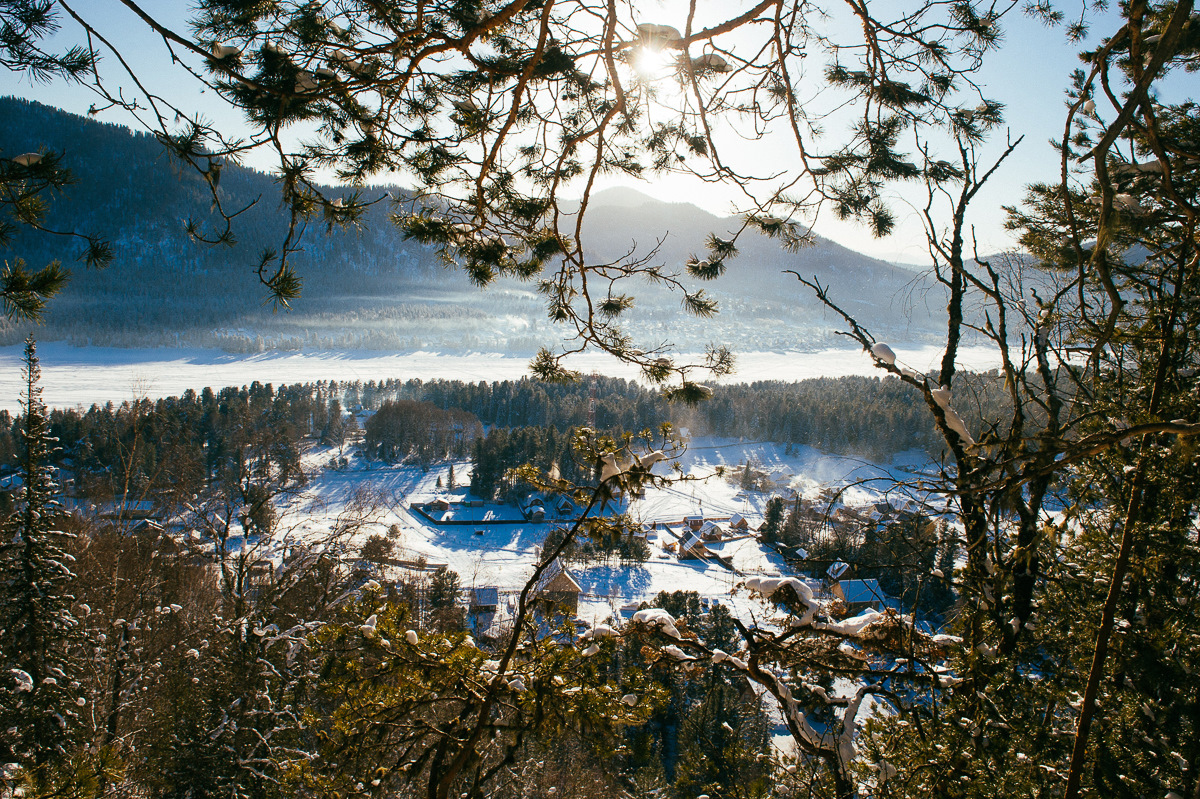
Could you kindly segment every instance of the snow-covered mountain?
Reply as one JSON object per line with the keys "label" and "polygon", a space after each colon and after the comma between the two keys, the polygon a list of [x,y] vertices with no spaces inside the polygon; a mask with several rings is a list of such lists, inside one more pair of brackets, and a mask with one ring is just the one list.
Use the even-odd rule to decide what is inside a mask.
{"label": "snow-covered mountain", "polygon": [[[361,231],[309,231],[294,261],[305,282],[303,295],[290,311],[277,313],[262,304],[265,292],[253,273],[260,252],[279,245],[285,221],[271,176],[234,166],[224,168],[221,188],[227,208],[251,207],[235,220],[236,245],[213,247],[188,239],[185,221],[216,227],[207,190],[198,176],[173,167],[154,138],[22,100],[2,98],[0,116],[23,124],[0,126],[0,153],[7,155],[47,148],[60,151],[79,181],[50,202],[49,226],[104,237],[114,245],[114,264],[100,272],[77,268],[69,287],[53,302],[38,338],[124,347],[194,346],[246,351],[281,348],[530,352],[563,336],[546,318],[543,302],[530,285],[509,282],[480,292],[461,273],[443,268],[433,252],[404,238],[387,220],[388,201],[373,206]],[[831,344],[835,322],[785,268],[817,276],[850,311],[891,340],[924,341],[931,314],[916,274],[824,241],[793,255],[755,232],[739,239],[741,254],[722,277],[703,287],[720,300],[721,312],[715,319],[684,318],[679,297],[641,284],[630,288],[639,301],[626,323],[637,341],[695,351],[710,343],[758,351],[812,349]],[[740,226],[740,220],[719,218],[691,205],[656,201],[632,189],[611,189],[593,198],[585,233],[589,259],[613,259],[626,253],[635,243],[643,253],[657,246],[656,259],[680,273],[689,254],[700,252],[709,233],[726,234]],[[21,233],[2,257],[22,257],[35,267],[57,258],[71,267],[80,247],[67,239]],[[23,338],[28,326],[0,322],[0,345]],[[404,193],[399,187],[374,187],[370,194]]]}

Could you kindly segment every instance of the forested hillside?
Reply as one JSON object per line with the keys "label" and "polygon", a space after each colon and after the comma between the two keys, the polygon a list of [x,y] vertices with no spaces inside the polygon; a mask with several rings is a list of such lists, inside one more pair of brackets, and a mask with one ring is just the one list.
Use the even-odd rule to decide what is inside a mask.
{"label": "forested hillside", "polygon": [[[303,441],[341,446],[357,428],[351,410],[377,411],[367,420],[363,445],[368,455],[385,461],[429,464],[447,458],[474,458],[481,495],[491,496],[504,470],[529,461],[547,468],[556,461],[566,470],[572,429],[587,425],[589,402],[594,391],[596,428],[616,434],[652,428],[666,421],[693,434],[775,441],[885,461],[905,449],[921,449],[936,457],[942,450],[924,408],[913,404],[898,381],[873,378],[845,378],[716,387],[711,401],[694,409],[665,402],[658,393],[621,378],[596,378],[594,383],[557,384],[528,379],[492,383],[451,381],[392,380],[276,386],[259,384],[186,392],[183,396],[79,409],[56,409],[49,413],[50,432],[59,441],[54,460],[78,472],[81,490],[100,498],[151,492],[180,502],[218,482],[236,493],[257,482],[256,457],[267,463],[262,474],[279,476],[284,484],[305,479],[298,469]],[[992,375],[972,375],[982,418],[992,418],[1004,407],[999,382]],[[0,410],[0,465],[9,466],[20,452],[20,419]],[[575,469],[571,476],[585,482],[590,474]],[[230,474],[222,465],[231,459],[239,468]]]}
{"label": "forested hillside", "polygon": [[[391,185],[363,189],[365,199],[376,199],[358,229],[326,231],[316,218],[293,260],[305,286],[291,310],[275,312],[253,270],[261,251],[279,249],[287,219],[275,198],[275,178],[227,163],[220,171],[219,192],[226,212],[246,208],[233,222],[233,245],[213,245],[188,238],[186,225],[195,221],[199,235],[212,239],[224,228],[203,178],[177,163],[152,136],[76,116],[33,102],[3,97],[0,116],[22,122],[0,128],[0,153],[16,153],[47,148],[61,151],[77,182],[50,200],[47,227],[106,238],[115,250],[112,264],[102,271],[88,270],[75,261],[83,246],[63,238],[20,231],[12,251],[32,264],[60,259],[73,273],[70,283],[49,309],[39,339],[122,347],[199,346],[251,353],[265,348],[506,350],[528,353],[562,335],[546,319],[545,303],[532,284],[509,280],[482,293],[458,270],[446,267],[431,249],[406,238],[387,218],[404,190]],[[712,284],[723,311],[713,319],[679,319],[677,298],[650,286],[641,294],[631,320],[649,338],[699,350],[710,342],[763,350],[801,349],[829,342],[826,319],[785,268],[817,274],[836,287],[869,289],[860,306],[903,340],[922,340],[929,309],[918,297],[916,276],[819,239],[817,245],[791,256],[761,234],[746,234],[737,272]],[[738,227],[740,220],[721,221],[691,205],[659,203],[634,192],[613,191],[597,198],[597,212],[586,225],[597,260],[616,257],[634,242],[664,237],[658,260],[677,272],[714,226]],[[0,319],[0,344],[17,343],[27,329]]]}

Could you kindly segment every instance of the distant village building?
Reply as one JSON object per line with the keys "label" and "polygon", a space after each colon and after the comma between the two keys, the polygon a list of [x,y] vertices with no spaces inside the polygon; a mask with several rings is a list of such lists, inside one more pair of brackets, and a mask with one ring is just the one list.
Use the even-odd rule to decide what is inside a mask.
{"label": "distant village building", "polygon": [[694,531],[685,537],[679,547],[679,559],[702,558],[706,559],[712,557],[712,552],[705,546],[703,535],[698,531]]}
{"label": "distant village building", "polygon": [[494,587],[471,588],[469,596],[468,609],[471,614],[486,613],[493,613],[499,608],[499,589]]}
{"label": "distant village building", "polygon": [[545,508],[543,502],[540,498],[534,498],[529,501],[524,510],[527,519],[531,522],[536,523],[540,523],[545,520],[546,514]]}
{"label": "distant village building", "polygon": [[857,615],[868,610],[881,610],[888,606],[890,598],[882,588],[877,579],[853,579],[833,582],[830,587],[830,592],[846,606],[848,615]]}
{"label": "distant village building", "polygon": [[157,510],[154,502],[150,500],[142,500],[134,501],[130,500],[122,502],[117,502],[99,513],[100,518],[108,520],[122,519],[127,520],[147,520],[151,519],[160,520],[162,515]]}
{"label": "distant village building", "polygon": [[553,611],[574,616],[578,611],[579,595],[583,589],[557,557],[542,574],[534,590],[535,596]]}

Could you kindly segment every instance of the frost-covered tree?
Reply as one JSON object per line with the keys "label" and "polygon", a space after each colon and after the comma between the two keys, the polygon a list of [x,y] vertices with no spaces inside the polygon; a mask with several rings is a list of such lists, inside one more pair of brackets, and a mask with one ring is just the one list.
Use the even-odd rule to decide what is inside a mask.
{"label": "frost-covered tree", "polygon": [[438,631],[449,631],[462,629],[465,616],[465,608],[460,605],[461,588],[459,575],[454,571],[445,567],[439,567],[430,578],[426,597],[428,605],[428,623],[431,629]]}
{"label": "frost-covered tree", "polygon": [[0,525],[0,631],[0,682],[0,759],[17,765],[37,796],[48,786],[52,769],[63,765],[71,752],[70,743],[78,734],[78,706],[87,702],[80,694],[71,646],[78,622],[72,613],[71,534],[63,527],[66,518],[55,497],[56,489],[49,460],[53,446],[39,384],[40,368],[32,336],[26,340],[24,364],[25,387],[24,412],[21,422],[20,483],[16,510]]}
{"label": "frost-covered tree", "polygon": [[[1196,515],[1197,301],[1200,279],[1196,232],[1199,122],[1195,102],[1166,103],[1157,91],[1172,72],[1196,70],[1200,27],[1192,3],[1123,3],[1110,36],[1082,57],[1085,65],[1074,76],[1059,147],[1061,174],[1030,188],[1026,204],[1009,212],[1027,253],[1007,258],[970,258],[969,206],[995,165],[983,160],[979,144],[963,137],[959,177],[931,188],[927,215],[935,273],[950,295],[945,355],[935,376],[917,374],[849,314],[843,317],[849,333],[886,370],[917,391],[946,441],[947,457],[938,487],[953,512],[964,557],[951,577],[959,598],[955,630],[963,640],[949,649],[954,686],[870,740],[872,756],[888,761],[888,790],[896,795],[1121,794],[1194,795],[1200,788],[1194,722],[1182,708],[1195,706],[1190,681],[1167,678],[1193,656],[1197,627],[1175,611],[1195,599]],[[1002,362],[995,381],[1010,397],[1006,407],[984,411],[962,387],[957,348],[970,335],[990,340]],[[934,209],[949,206],[949,225],[938,226]],[[806,280],[834,308],[838,300]]]}

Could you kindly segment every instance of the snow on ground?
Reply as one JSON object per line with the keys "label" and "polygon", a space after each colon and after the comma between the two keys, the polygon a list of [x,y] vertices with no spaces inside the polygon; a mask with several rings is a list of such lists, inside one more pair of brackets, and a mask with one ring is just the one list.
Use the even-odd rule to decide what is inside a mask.
{"label": "snow on ground", "polygon": [[[517,379],[528,375],[528,356],[492,353],[447,354],[432,352],[387,354],[371,351],[331,352],[272,352],[255,355],[233,355],[210,349],[126,349],[72,346],[57,341],[38,345],[45,403],[52,407],[70,407],[183,394],[184,390],[248,385],[254,381],[279,385],[323,380],[454,379],[472,382]],[[871,358],[856,349],[828,349],[808,352],[746,352],[737,354],[737,372],[724,382],[745,382],[879,374]],[[0,347],[0,407],[16,412],[22,384],[20,369],[23,346]],[[637,369],[595,352],[571,357],[565,365],[578,370],[634,379],[638,377]],[[941,350],[932,346],[909,348],[894,344],[900,363],[923,372],[940,362]],[[967,369],[985,369],[997,366],[993,351],[979,347],[960,350],[960,364]]]}
{"label": "snow on ground", "polygon": [[[751,533],[713,546],[712,550],[731,559],[732,570],[714,559],[679,559],[665,548],[685,537],[682,522],[685,516],[729,517],[740,513],[754,529],[760,524],[768,494],[740,490],[736,466],[748,458],[782,484],[807,494],[821,487],[853,485],[843,494],[848,505],[878,500],[917,463],[910,453],[889,467],[824,453],[809,447],[796,447],[790,456],[783,445],[712,438],[694,439],[678,462],[690,480],[662,488],[648,488],[645,498],[632,500],[627,509],[634,521],[659,525],[647,535],[652,555],[645,563],[623,566],[617,563],[573,565],[572,572],[582,588],[579,615],[591,624],[619,614],[622,605],[651,600],[658,592],[689,591],[730,604],[735,613],[746,612],[756,603],[736,587],[748,574],[787,574],[787,566],[775,552],[761,545]],[[433,525],[408,507],[437,498],[463,499],[467,492],[461,487],[452,492],[437,488],[437,479],[448,480],[449,463],[427,469],[416,466],[387,466],[354,458],[343,472],[318,468],[331,454],[327,450],[309,455],[305,463],[315,474],[305,491],[283,508],[285,529],[305,520],[297,532],[307,537],[327,534],[347,512],[356,496],[373,495],[378,503],[378,512],[350,545],[355,551],[368,535],[382,533],[395,524],[401,532],[395,557],[411,562],[423,557],[431,566],[444,564],[459,574],[463,588],[495,586],[504,591],[519,591],[530,575],[552,523]],[[453,469],[461,484],[470,481],[470,462],[456,462]],[[728,476],[715,476],[717,466],[730,467]],[[667,474],[668,464],[656,466],[658,473]]]}

